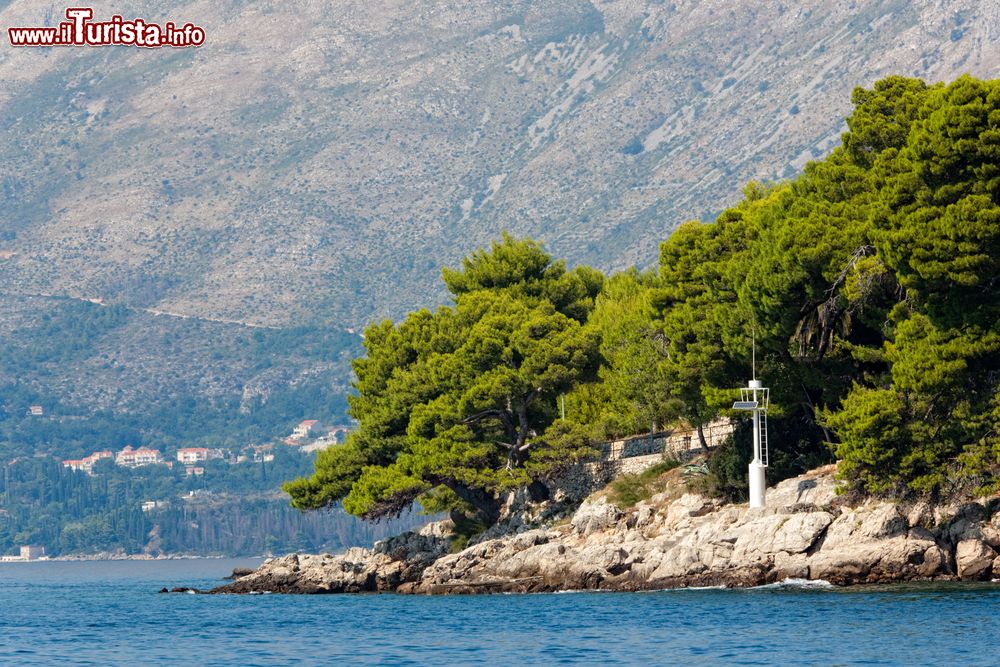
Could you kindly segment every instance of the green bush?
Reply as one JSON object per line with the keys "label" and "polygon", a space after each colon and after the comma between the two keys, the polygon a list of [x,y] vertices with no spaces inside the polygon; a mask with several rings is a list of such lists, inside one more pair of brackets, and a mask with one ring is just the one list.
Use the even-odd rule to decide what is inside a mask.
{"label": "green bush", "polygon": [[637,474],[632,474],[623,476],[612,483],[610,498],[614,504],[622,508],[631,507],[642,501],[647,500],[661,489],[657,482],[664,473],[681,466],[681,462],[666,457],[664,460]]}

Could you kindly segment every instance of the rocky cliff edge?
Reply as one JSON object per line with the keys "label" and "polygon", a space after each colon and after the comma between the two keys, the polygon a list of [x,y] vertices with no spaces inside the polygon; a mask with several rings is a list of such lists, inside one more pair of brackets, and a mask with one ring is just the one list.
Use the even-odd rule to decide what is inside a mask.
{"label": "rocky cliff edge", "polygon": [[839,585],[944,579],[982,580],[1000,577],[1000,513],[991,516],[994,503],[985,500],[936,506],[925,503],[908,504],[872,499],[850,504],[834,494],[834,465],[782,482],[767,492],[767,509],[751,509],[694,494],[667,491],[624,510],[600,493],[586,500],[565,524],[535,528],[520,523],[508,534],[481,541],[452,554],[448,521],[377,543],[373,549],[351,549],[340,555],[291,555],[268,560],[256,571],[212,592],[221,593],[325,593],[390,591],[416,593],[540,592],[570,590],[644,590],[713,585],[748,587],[790,579],[824,580]]}

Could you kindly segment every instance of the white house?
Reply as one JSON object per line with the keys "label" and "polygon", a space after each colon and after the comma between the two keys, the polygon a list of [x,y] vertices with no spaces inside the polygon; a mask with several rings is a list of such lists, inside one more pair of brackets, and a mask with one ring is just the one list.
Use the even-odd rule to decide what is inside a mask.
{"label": "white house", "polygon": [[304,420],[297,425],[291,434],[290,439],[300,441],[308,438],[312,435],[314,430],[318,427],[318,420]]}
{"label": "white house", "polygon": [[126,446],[116,457],[116,464],[125,467],[137,467],[146,465],[162,463],[163,459],[161,452],[156,449],[152,449],[144,448],[134,449],[130,446]]}
{"label": "white house", "polygon": [[209,460],[209,450],[206,448],[182,448],[177,451],[176,457],[179,462],[185,465],[189,465]]}

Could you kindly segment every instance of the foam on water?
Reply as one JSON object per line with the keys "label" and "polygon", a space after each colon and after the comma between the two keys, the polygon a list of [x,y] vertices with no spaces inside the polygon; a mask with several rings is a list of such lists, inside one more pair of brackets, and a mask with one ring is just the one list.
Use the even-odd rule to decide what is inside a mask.
{"label": "foam on water", "polygon": [[722,585],[715,585],[713,586],[701,586],[679,587],[656,589],[652,589],[643,591],[639,591],[639,593],[666,593],[689,592],[694,592],[720,590],[728,590],[729,587]]}
{"label": "foam on water", "polygon": [[787,578],[781,581],[755,587],[751,590],[784,589],[795,589],[826,590],[838,588],[834,584],[822,579],[813,580],[797,578]]}

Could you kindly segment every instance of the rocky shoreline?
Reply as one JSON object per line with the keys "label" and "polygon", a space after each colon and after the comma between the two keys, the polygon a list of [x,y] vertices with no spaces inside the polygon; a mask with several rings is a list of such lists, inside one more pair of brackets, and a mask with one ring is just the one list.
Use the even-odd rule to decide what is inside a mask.
{"label": "rocky shoreline", "polygon": [[445,521],[380,542],[371,549],[353,548],[340,555],[291,555],[270,559],[255,571],[209,593],[334,593],[389,592],[424,594],[539,592],[582,590],[636,591],[701,586],[749,587],[791,579],[824,580],[839,586],[924,580],[988,580],[1000,577],[1000,513],[992,515],[993,503],[986,500],[935,506],[871,500],[850,504],[834,493],[833,465],[782,482],[768,491],[768,508],[754,510],[693,494],[667,491],[627,509],[618,508],[605,494],[597,494],[580,504],[567,523],[535,528],[521,517],[508,517],[505,535],[496,530],[460,552],[451,554],[450,526]]}

